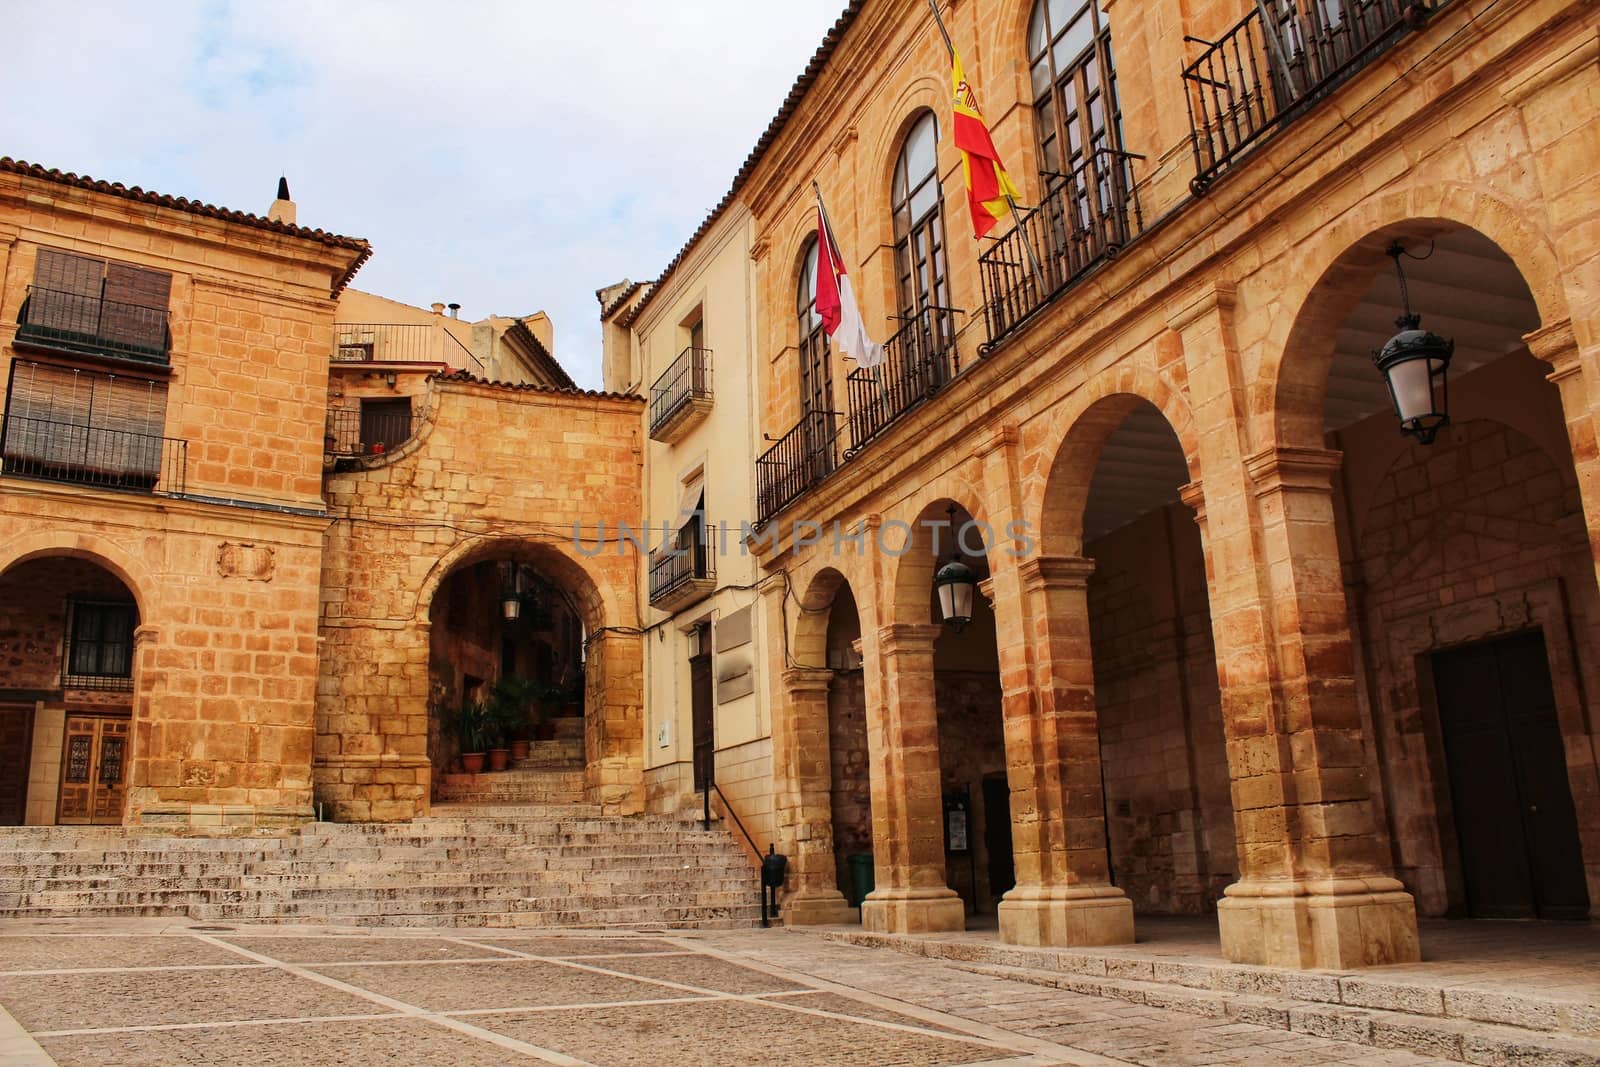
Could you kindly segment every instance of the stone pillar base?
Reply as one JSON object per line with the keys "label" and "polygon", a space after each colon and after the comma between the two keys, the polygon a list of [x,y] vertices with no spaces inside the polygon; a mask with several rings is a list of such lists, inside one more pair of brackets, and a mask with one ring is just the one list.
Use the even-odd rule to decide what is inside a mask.
{"label": "stone pillar base", "polygon": [[965,904],[955,892],[947,887],[900,889],[887,888],[874,890],[863,902],[861,909],[862,928],[870,932],[889,933],[957,932],[965,929]]}
{"label": "stone pillar base", "polygon": [[853,925],[857,922],[856,910],[849,906],[840,892],[835,889],[814,889],[799,890],[784,901],[782,907],[782,920],[785,926],[799,926],[845,924]]}
{"label": "stone pillar base", "polygon": [[1398,880],[1378,876],[1304,882],[1240,882],[1228,887],[1217,908],[1223,955],[1231,961],[1281,967],[1338,969],[1420,961],[1420,947],[1413,899]]}
{"label": "stone pillar base", "polygon": [[1120,889],[1111,886],[1029,887],[1019,886],[1007,892],[998,907],[1001,940],[1008,944],[1041,947],[1095,946],[1131,943],[1135,940],[1132,903]]}

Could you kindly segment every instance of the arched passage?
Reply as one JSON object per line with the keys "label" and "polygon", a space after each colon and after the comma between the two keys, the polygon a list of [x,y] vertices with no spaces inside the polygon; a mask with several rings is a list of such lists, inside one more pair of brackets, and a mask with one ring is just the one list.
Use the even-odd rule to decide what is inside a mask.
{"label": "arched passage", "polygon": [[31,551],[0,573],[0,770],[0,825],[47,824],[117,824],[123,821],[129,771],[135,756],[132,718],[138,671],[134,636],[142,620],[134,589],[103,559],[80,550]]}
{"label": "arched passage", "polygon": [[[1600,896],[1600,834],[1593,738],[1581,694],[1597,677],[1595,621],[1600,615],[1592,551],[1560,394],[1523,340],[1539,332],[1543,300],[1509,251],[1477,230],[1432,217],[1389,224],[1353,242],[1331,266],[1289,333],[1302,350],[1286,356],[1278,385],[1279,435],[1324,441],[1340,459],[1331,485],[1339,562],[1348,601],[1349,643],[1382,861],[1396,870],[1423,915],[1572,919],[1590,914]],[[1430,445],[1404,436],[1369,355],[1393,333],[1402,301],[1394,266],[1382,251],[1399,240],[1411,307],[1427,329],[1455,340],[1448,392],[1450,422]],[[1540,271],[1536,247],[1515,248]],[[1309,555],[1296,566],[1324,566]]]}

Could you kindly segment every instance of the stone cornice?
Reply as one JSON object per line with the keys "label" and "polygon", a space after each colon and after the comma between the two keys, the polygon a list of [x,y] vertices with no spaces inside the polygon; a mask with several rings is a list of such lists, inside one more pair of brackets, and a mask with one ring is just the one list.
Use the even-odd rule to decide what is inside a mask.
{"label": "stone cornice", "polygon": [[1282,448],[1269,448],[1245,459],[1246,468],[1259,496],[1274,492],[1288,490],[1327,492],[1331,490],[1333,478],[1342,464],[1342,453],[1333,450],[1286,447]]}
{"label": "stone cornice", "polygon": [[1509,77],[1499,88],[1500,95],[1508,102],[1519,107],[1542,90],[1600,63],[1600,34],[1591,33],[1569,52],[1546,64],[1533,66]]}
{"label": "stone cornice", "polygon": [[831,683],[833,675],[832,670],[810,667],[793,667],[783,670],[782,681],[785,688],[789,693],[800,693],[825,694]]}
{"label": "stone cornice", "polygon": [[1552,369],[1547,379],[1555,383],[1581,370],[1575,333],[1571,319],[1565,319],[1524,335],[1522,339],[1534,356],[1550,365]]}
{"label": "stone cornice", "polygon": [[1021,562],[1017,568],[1025,587],[1031,591],[1052,588],[1085,588],[1095,569],[1095,560],[1083,557],[1053,557],[1037,556]]}
{"label": "stone cornice", "polygon": [[881,627],[879,631],[879,649],[882,656],[892,656],[902,652],[932,653],[934,643],[943,628],[937,623],[898,623]]}
{"label": "stone cornice", "polygon": [[1200,287],[1190,295],[1178,309],[1167,316],[1166,321],[1169,328],[1179,333],[1205,315],[1214,311],[1231,311],[1236,301],[1235,287],[1231,281],[1219,280]]}
{"label": "stone cornice", "polygon": [[1203,522],[1205,517],[1205,499],[1203,487],[1201,480],[1196,480],[1179,487],[1179,494],[1182,502],[1192,510],[1195,514],[1197,522]]}

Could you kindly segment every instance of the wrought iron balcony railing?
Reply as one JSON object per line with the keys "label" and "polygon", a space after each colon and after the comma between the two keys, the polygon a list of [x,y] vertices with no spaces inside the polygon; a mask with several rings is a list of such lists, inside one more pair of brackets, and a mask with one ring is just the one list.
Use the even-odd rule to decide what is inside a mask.
{"label": "wrought iron balcony railing", "polygon": [[380,455],[398,448],[413,437],[424,416],[407,411],[390,412],[386,411],[334,410],[329,412],[325,441],[325,453],[335,456]]}
{"label": "wrought iron balcony railing", "polygon": [[186,490],[187,441],[96,425],[22,417],[8,413],[0,424],[0,467],[5,474],[105,488],[178,495]]}
{"label": "wrought iron balcony railing", "polygon": [[651,438],[659,439],[670,429],[669,425],[682,420],[695,408],[709,404],[712,398],[712,352],[707,349],[690,347],[685,349],[651,386],[649,408]]}
{"label": "wrought iron balcony railing", "polygon": [[886,342],[884,363],[872,368],[856,368],[847,378],[849,410],[848,422],[850,443],[844,458],[851,458],[892,422],[937,391],[960,371],[953,310],[931,306],[922,309]]}
{"label": "wrought iron balcony railing", "polygon": [[716,569],[717,530],[715,524],[703,517],[695,524],[689,544],[680,546],[672,544],[663,545],[650,553],[650,573],[649,600],[654,607],[665,603],[683,603],[715,583]]}
{"label": "wrought iron balcony railing", "polygon": [[78,354],[109,355],[162,365],[169,363],[170,338],[167,310],[107,300],[102,297],[31,286],[18,316],[17,342]]}
{"label": "wrought iron balcony railing", "polygon": [[801,495],[825,479],[839,465],[838,413],[830,411],[807,411],[793,428],[776,441],[756,462],[757,486],[757,523],[765,522]]}
{"label": "wrought iron balcony railing", "polygon": [[1196,168],[1191,187],[1196,195],[1203,195],[1212,181],[1255,143],[1281,129],[1403,37],[1408,30],[1420,27],[1440,4],[1431,0],[1261,0],[1215,43],[1191,37],[1186,40],[1205,46],[1205,51],[1184,70]]}
{"label": "wrought iron balcony railing", "polygon": [[990,348],[1031,313],[1053,301],[1097,264],[1112,257],[1143,231],[1144,223],[1131,163],[1142,156],[1099,148],[1069,173],[1053,175],[1040,206],[1020,218],[1017,224],[980,256],[980,273]]}
{"label": "wrought iron balcony railing", "polygon": [[484,371],[482,361],[443,326],[426,324],[336,323],[335,328],[335,343],[332,359],[335,363],[384,362],[403,362],[443,363],[453,368],[469,370],[480,376]]}

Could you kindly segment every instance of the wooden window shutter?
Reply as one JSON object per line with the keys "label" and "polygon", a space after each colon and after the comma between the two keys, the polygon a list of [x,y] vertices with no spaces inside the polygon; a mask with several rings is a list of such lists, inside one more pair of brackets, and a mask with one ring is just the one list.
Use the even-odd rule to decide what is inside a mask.
{"label": "wooden window shutter", "polygon": [[99,306],[106,265],[105,260],[41,246],[38,250],[32,291],[29,297],[28,323],[39,326],[92,335],[98,330]]}
{"label": "wooden window shutter", "polygon": [[171,273],[111,261],[106,268],[103,306],[99,335],[108,340],[149,349],[166,350],[166,312],[170,301]]}

